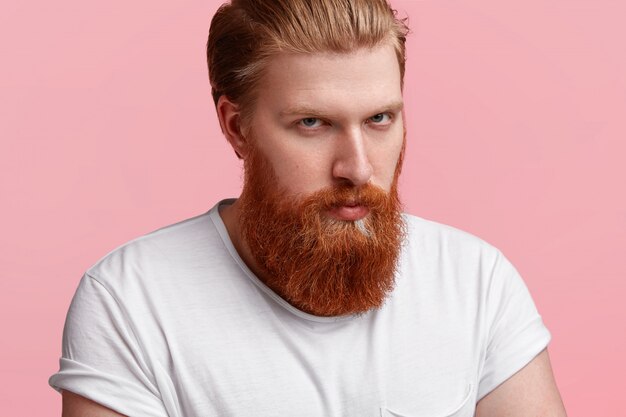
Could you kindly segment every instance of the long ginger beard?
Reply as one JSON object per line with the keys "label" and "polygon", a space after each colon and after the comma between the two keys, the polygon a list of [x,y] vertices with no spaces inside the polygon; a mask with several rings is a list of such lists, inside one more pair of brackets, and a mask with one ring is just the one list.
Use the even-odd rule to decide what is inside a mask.
{"label": "long ginger beard", "polygon": [[[380,307],[393,289],[401,245],[405,234],[397,188],[397,181],[402,161],[402,154],[398,162],[394,179],[389,193],[371,184],[359,187],[345,185],[329,187],[303,197],[288,195],[285,190],[277,186],[278,182],[272,167],[260,151],[253,149],[245,162],[245,184],[240,200],[241,206],[240,226],[243,238],[262,273],[260,277],[264,283],[289,303],[305,312],[319,316],[333,316],[362,313]],[[331,208],[351,203],[369,207],[369,214],[359,221],[342,221],[329,217],[328,212]]]}

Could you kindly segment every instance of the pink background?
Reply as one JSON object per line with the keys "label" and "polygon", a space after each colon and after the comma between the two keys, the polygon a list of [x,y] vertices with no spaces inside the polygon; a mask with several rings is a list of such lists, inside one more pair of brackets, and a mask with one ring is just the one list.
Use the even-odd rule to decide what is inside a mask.
{"label": "pink background", "polygon": [[[408,212],[468,230],[502,249],[522,273],[554,338],[550,349],[557,380],[570,416],[613,416],[624,412],[623,382],[626,371],[626,312],[623,301],[626,284],[626,197],[624,192],[626,145],[626,8],[622,0],[430,1],[394,1],[395,6],[409,15],[413,32],[409,41],[406,89],[409,141],[401,192]],[[57,368],[65,313],[82,272],[109,250],[140,234],[208,210],[219,199],[239,194],[242,169],[220,134],[209,93],[203,50],[210,20],[220,1],[131,1],[35,0],[5,3],[0,18],[0,122],[1,210],[0,283],[1,357],[0,402],[3,415],[60,415],[60,396],[47,386],[47,379]]]}

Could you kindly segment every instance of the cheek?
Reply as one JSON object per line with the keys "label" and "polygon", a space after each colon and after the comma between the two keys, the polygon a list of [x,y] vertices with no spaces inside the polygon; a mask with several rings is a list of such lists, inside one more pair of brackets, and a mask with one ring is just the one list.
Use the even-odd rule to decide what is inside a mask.
{"label": "cheek", "polygon": [[395,144],[383,150],[379,150],[376,155],[375,170],[377,174],[378,180],[381,186],[388,190],[393,182],[396,171],[403,147],[403,143],[401,140],[399,144]]}
{"label": "cheek", "polygon": [[324,181],[327,176],[325,174],[322,161],[318,161],[314,155],[294,155],[288,154],[272,160],[274,171],[280,186],[285,188],[289,194],[309,194],[317,191],[325,186],[329,185]]}

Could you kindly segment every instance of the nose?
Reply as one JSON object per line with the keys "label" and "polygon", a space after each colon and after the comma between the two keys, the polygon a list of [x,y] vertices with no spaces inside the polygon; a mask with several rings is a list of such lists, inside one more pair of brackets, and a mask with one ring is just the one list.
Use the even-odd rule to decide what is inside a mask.
{"label": "nose", "polygon": [[371,178],[373,173],[373,169],[368,156],[368,151],[366,141],[360,128],[356,127],[345,132],[338,138],[335,159],[333,163],[333,167],[332,174],[335,180],[354,186],[360,186],[366,184]]}

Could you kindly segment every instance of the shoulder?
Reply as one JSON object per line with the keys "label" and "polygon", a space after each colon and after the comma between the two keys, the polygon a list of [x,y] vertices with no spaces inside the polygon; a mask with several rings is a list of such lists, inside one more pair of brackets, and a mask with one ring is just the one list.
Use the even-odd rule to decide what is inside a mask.
{"label": "shoulder", "polygon": [[107,288],[134,285],[145,285],[147,281],[156,281],[161,277],[171,275],[172,270],[175,266],[186,265],[192,268],[194,261],[200,253],[206,253],[221,245],[221,240],[208,212],[203,214],[163,227],[129,241],[115,248],[95,262],[85,273]]}
{"label": "shoulder", "polygon": [[406,246],[411,253],[419,252],[429,258],[449,258],[458,261],[469,261],[479,259],[494,261],[502,255],[498,248],[483,239],[473,234],[455,227],[409,214],[402,214],[405,221],[407,235]]}
{"label": "shoulder", "polygon": [[433,292],[428,296],[432,298],[447,297],[444,292],[450,291],[465,300],[472,299],[479,303],[485,300],[489,295],[503,286],[507,288],[518,288],[524,285],[514,267],[499,249],[485,240],[470,233],[448,225],[410,215],[404,215],[407,233],[401,259],[400,270],[411,285],[419,285],[423,292],[425,287]]}
{"label": "shoulder", "polygon": [[433,289],[429,296],[433,298],[444,297],[443,292],[449,290],[464,300],[472,299],[483,305],[489,304],[496,307],[513,296],[530,298],[527,287],[514,265],[498,248],[479,237],[451,226],[410,215],[405,215],[407,234],[406,242],[403,251],[401,271],[415,281],[419,280],[422,287]]}

